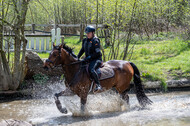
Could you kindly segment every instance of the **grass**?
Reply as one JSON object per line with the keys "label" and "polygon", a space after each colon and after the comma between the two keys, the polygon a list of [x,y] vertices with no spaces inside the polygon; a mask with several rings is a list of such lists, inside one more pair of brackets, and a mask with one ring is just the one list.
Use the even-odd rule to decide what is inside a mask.
{"label": "grass", "polygon": [[[166,79],[165,73],[167,72],[174,71],[178,71],[180,70],[185,73],[182,75],[185,76],[190,70],[190,48],[187,43],[183,40],[177,37],[172,39],[156,40],[142,40],[137,42],[137,46],[136,44],[135,47],[131,61],[135,63],[139,68],[142,72],[141,72],[143,77],[147,77],[154,81],[159,79],[158,78],[158,77],[165,76]],[[74,53],[77,55],[81,47],[81,42],[78,42],[79,38],[80,37],[66,37],[65,39],[65,43],[69,46],[73,48],[74,48]],[[46,53],[39,53],[40,58],[46,58],[50,55]],[[105,52],[109,52],[108,49],[105,49]]]}
{"label": "grass", "polygon": [[[190,48],[187,43],[187,39],[186,41],[175,35],[171,33],[168,34],[164,33],[159,33],[159,35],[153,35],[153,37],[149,39],[145,38],[142,40],[135,38],[133,39],[137,39],[137,40],[131,60],[131,62],[134,62],[140,70],[143,81],[156,81],[160,80],[163,84],[162,85],[164,88],[166,85],[165,81],[167,80],[174,79],[186,78],[190,78]],[[81,42],[78,42],[79,38],[80,37],[65,37],[65,43],[69,46],[73,48],[74,48],[74,53],[77,55],[81,47]],[[40,58],[46,58],[50,55],[46,53],[39,53]],[[109,48],[105,48],[105,53],[107,56],[109,52]]]}
{"label": "grass", "polygon": [[[142,72],[143,77],[146,79],[154,81],[157,80],[164,79],[164,80],[172,78],[173,79],[177,79],[181,77],[189,77],[187,73],[190,69],[189,64],[190,66],[190,49],[187,44],[182,40],[176,38],[172,40],[154,41],[150,41],[144,44],[135,46],[135,50],[133,56],[131,60],[132,62],[136,63]],[[178,76],[171,76],[171,71],[178,71],[180,70],[182,75]]]}
{"label": "grass", "polygon": [[[163,33],[159,33],[157,37],[157,35],[153,35],[151,38],[143,37],[143,39],[140,39],[139,36],[134,36],[133,41],[136,41],[136,43],[131,60],[130,61],[136,64],[140,71],[141,75],[143,81],[161,81],[162,83],[163,88],[166,89],[166,80],[188,78],[190,79],[190,46],[187,44],[190,43],[190,40],[184,40],[178,35],[177,35],[170,33],[169,34]],[[79,37],[73,36],[75,37],[65,37],[64,41],[68,46],[73,48],[75,54],[79,54],[78,53],[82,45],[82,42],[79,42]],[[49,57],[49,53],[38,53],[38,55],[42,58],[47,58]],[[104,51],[106,56],[108,56],[110,47],[104,47]],[[11,60],[10,65],[12,67],[13,53],[11,53],[10,60]],[[105,44],[104,43],[104,39],[101,39],[101,43]],[[120,49],[125,47],[123,47],[121,45]]]}

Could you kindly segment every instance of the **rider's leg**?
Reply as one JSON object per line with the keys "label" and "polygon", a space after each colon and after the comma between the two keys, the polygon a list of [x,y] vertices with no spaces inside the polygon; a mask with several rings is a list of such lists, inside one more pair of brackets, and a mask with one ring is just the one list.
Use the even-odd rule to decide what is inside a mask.
{"label": "rider's leg", "polygon": [[92,61],[89,65],[89,71],[91,76],[96,84],[95,92],[97,92],[98,90],[98,92],[102,90],[102,88],[100,84],[98,74],[97,75],[96,70],[99,66],[100,68],[101,62],[100,60],[94,60],[96,61]]}

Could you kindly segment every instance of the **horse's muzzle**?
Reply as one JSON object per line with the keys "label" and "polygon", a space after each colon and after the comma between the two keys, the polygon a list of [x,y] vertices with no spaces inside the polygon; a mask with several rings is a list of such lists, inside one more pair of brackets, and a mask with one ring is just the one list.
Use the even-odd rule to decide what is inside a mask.
{"label": "horse's muzzle", "polygon": [[47,71],[50,69],[46,66],[42,67]]}

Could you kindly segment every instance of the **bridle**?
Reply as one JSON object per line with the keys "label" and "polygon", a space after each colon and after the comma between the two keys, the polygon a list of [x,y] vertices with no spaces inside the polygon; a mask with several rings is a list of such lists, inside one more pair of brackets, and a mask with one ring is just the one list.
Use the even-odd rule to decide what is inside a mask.
{"label": "bridle", "polygon": [[[81,60],[79,61],[73,62],[69,64],[65,64],[61,66],[64,67],[74,65],[81,63],[81,66],[80,66],[78,71],[77,72],[73,77],[72,81],[69,83],[67,84],[70,86],[74,83],[75,79],[80,73],[83,67],[87,66],[86,65],[82,65],[82,64],[84,61],[85,60]],[[54,65],[53,68],[57,66],[55,65],[54,64],[56,64],[58,58],[62,58],[61,57],[60,53],[61,55],[61,50],[57,50],[59,51],[59,55],[56,57],[54,61],[53,61],[48,58],[46,61],[47,62],[51,63]],[[51,65],[50,67],[52,68]]]}
{"label": "bridle", "polygon": [[[57,61],[57,59],[61,57],[60,54],[61,54],[61,50],[59,49],[58,48],[59,54],[55,59],[54,61],[50,60],[49,58],[45,60],[47,61],[45,62],[48,62],[52,64],[53,64],[54,67],[53,68],[57,66],[55,65]],[[51,53],[52,53],[52,52],[51,51]],[[50,65],[50,67],[51,67],[51,66]]]}
{"label": "bridle", "polygon": [[[54,67],[53,68],[58,66],[54,65],[56,64],[58,58],[61,58],[61,54],[60,56],[61,52],[60,48],[59,50],[58,48],[59,54],[55,59],[54,61],[50,60],[49,58],[45,60],[47,61],[45,62],[48,62],[52,64],[53,64]],[[61,66],[64,67],[77,64],[84,62],[83,60],[80,60],[69,64],[65,64]]]}

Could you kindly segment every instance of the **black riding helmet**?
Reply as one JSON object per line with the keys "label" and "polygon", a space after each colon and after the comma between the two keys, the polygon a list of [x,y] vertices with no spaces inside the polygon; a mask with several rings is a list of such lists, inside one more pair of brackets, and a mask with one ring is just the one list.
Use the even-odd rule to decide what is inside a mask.
{"label": "black riding helmet", "polygon": [[92,26],[90,25],[86,27],[85,32],[85,33],[94,32],[95,32],[95,28]]}

